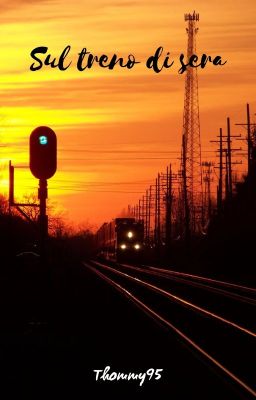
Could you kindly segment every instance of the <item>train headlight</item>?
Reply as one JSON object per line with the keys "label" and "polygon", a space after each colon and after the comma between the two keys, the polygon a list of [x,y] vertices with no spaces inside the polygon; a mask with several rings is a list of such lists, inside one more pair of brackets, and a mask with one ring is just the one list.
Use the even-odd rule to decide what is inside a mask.
{"label": "train headlight", "polygon": [[127,248],[126,244],[121,244],[120,247],[123,251],[124,250]]}
{"label": "train headlight", "polygon": [[127,234],[128,239],[129,238],[132,238],[133,236],[133,232],[131,231],[130,230]]}
{"label": "train headlight", "polygon": [[134,247],[137,251],[138,250],[141,248],[140,244],[135,244]]}

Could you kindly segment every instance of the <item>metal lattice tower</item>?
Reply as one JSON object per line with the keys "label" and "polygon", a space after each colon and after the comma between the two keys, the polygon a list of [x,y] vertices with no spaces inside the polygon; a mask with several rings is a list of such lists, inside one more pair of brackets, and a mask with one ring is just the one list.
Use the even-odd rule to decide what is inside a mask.
{"label": "metal lattice tower", "polygon": [[[201,153],[200,125],[199,112],[198,85],[197,68],[192,67],[188,67],[186,71],[183,124],[182,155],[183,188],[185,216],[187,229],[191,233],[199,231],[202,221],[202,176]],[[185,14],[185,20],[187,24],[186,30],[188,35],[187,58],[188,62],[191,56],[196,53],[196,36],[198,32],[197,24],[199,20],[199,15],[194,10],[194,14]]]}

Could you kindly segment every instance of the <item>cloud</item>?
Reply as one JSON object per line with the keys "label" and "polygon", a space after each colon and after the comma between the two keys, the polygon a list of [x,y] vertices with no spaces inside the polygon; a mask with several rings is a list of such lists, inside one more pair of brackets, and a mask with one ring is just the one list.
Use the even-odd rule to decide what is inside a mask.
{"label": "cloud", "polygon": [[115,104],[129,100],[131,96],[134,97],[134,92],[138,97],[140,93],[144,97],[155,94],[168,93],[174,92],[179,89],[180,83],[176,80],[175,85],[167,75],[159,76],[146,75],[125,77],[119,76],[95,78],[86,79],[86,72],[85,77],[80,79],[73,79],[60,81],[50,81],[27,88],[23,86],[10,89],[1,89],[1,96],[5,96],[5,106],[12,106],[12,107],[25,105],[47,108],[51,109],[56,107],[65,109],[66,108],[72,109],[79,108],[83,105],[85,107],[105,106],[107,104]]}
{"label": "cloud", "polygon": [[8,1],[4,0],[0,0],[0,7],[1,13],[3,13],[7,11],[19,8],[22,8],[30,5],[33,6],[36,4],[47,3],[51,3],[51,1],[47,0],[14,0]]}

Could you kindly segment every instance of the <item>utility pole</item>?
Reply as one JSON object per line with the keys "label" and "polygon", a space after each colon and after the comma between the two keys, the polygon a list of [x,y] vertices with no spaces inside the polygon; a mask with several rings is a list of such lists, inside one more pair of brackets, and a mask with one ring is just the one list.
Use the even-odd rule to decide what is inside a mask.
{"label": "utility pole", "polygon": [[223,131],[221,127],[220,129],[219,140],[211,140],[210,142],[219,144],[219,148],[217,150],[219,153],[219,167],[217,167],[219,170],[219,177],[217,189],[217,209],[219,214],[220,214],[223,207],[223,151],[224,153],[223,146]]}
{"label": "utility pole", "polygon": [[160,175],[158,172],[158,191],[157,196],[158,194],[157,207],[157,216],[158,214],[157,221],[158,221],[157,226],[157,235],[158,247],[160,250],[161,236],[161,219],[160,202]]}
{"label": "utility pole", "polygon": [[225,198],[228,199],[229,197],[229,177],[228,166],[229,162],[228,155],[228,150],[226,149],[224,150],[225,156],[226,173],[225,176]]}
{"label": "utility pole", "polygon": [[251,137],[251,129],[250,112],[250,107],[248,103],[247,105],[247,143],[248,141],[247,149],[248,167],[248,176],[250,175],[251,163],[252,144]]}
{"label": "utility pole", "polygon": [[220,139],[219,144],[220,142],[219,160],[219,182],[218,201],[218,209],[220,213],[222,209],[223,195],[223,135],[222,128],[220,128]]}
{"label": "utility pole", "polygon": [[170,252],[171,242],[171,233],[172,223],[171,218],[172,198],[172,174],[171,163],[168,169],[168,166],[167,169],[167,174],[166,193],[166,250],[167,256]]}
{"label": "utility pole", "polygon": [[238,123],[235,125],[246,126],[247,130],[247,150],[248,170],[248,176],[252,175],[251,174],[251,168],[252,156],[252,152],[254,144],[253,145],[252,130],[253,126],[255,130],[256,124],[252,124],[251,122],[250,109],[250,105],[247,103],[246,107],[247,121],[246,123]]}
{"label": "utility pole", "polygon": [[142,217],[143,221],[144,229],[146,228],[145,213],[145,197],[143,194],[142,201]]}
{"label": "utility pole", "polygon": [[232,199],[233,193],[233,186],[232,165],[234,164],[238,164],[238,162],[232,162],[232,152],[241,150],[241,148],[232,148],[231,145],[231,138],[236,138],[240,139],[242,135],[231,135],[230,120],[230,118],[227,118],[227,135],[226,137],[227,141],[226,158],[227,156],[226,165],[227,185],[227,189],[226,193],[227,195],[226,199]]}
{"label": "utility pole", "polygon": [[158,202],[158,181],[156,177],[155,186],[155,215],[154,232],[154,238],[155,246],[157,246],[157,218]]}
{"label": "utility pole", "polygon": [[210,219],[212,211],[211,191],[211,184],[212,178],[211,178],[213,162],[204,162],[201,164],[205,167],[204,174],[205,192],[205,196],[204,207],[206,211],[204,212],[204,216],[206,215],[205,221],[204,222],[208,221]]}
{"label": "utility pole", "polygon": [[169,236],[169,198],[169,168],[167,165],[166,172],[166,184],[165,203],[165,237],[166,251],[167,251]]}
{"label": "utility pole", "polygon": [[145,215],[145,231],[144,229],[145,233],[145,238],[147,242],[148,240],[148,190],[146,190],[146,200]]}
{"label": "utility pole", "polygon": [[148,240],[150,243],[150,237],[151,221],[151,205],[152,191],[152,187],[150,184],[149,192],[148,209]]}
{"label": "utility pole", "polygon": [[[218,153],[219,151],[219,180],[217,190],[217,202],[218,212],[220,213],[223,207],[223,168],[224,170],[223,163],[223,156],[225,156],[225,167],[226,171],[225,180],[225,199],[232,199],[233,180],[232,175],[232,164],[238,164],[238,162],[232,162],[232,152],[237,151],[242,149],[240,148],[231,148],[231,138],[236,138],[240,139],[241,135],[231,135],[230,122],[230,118],[227,118],[227,135],[223,135],[223,131],[220,127],[220,133],[217,140],[211,140],[211,142],[215,142],[219,144]],[[226,144],[226,148],[223,147],[224,140]]]}
{"label": "utility pole", "polygon": [[11,212],[11,206],[13,205],[14,201],[14,165],[13,167],[10,160],[9,163],[9,215]]}
{"label": "utility pole", "polygon": [[227,121],[227,148],[228,166],[228,196],[231,200],[232,197],[233,191],[232,172],[232,160],[231,141],[231,134],[230,123],[230,119],[228,116]]}
{"label": "utility pole", "polygon": [[183,168],[182,172],[183,180],[183,194],[184,204],[185,224],[185,239],[186,247],[188,248],[190,244],[190,238],[191,234],[190,227],[190,212],[188,200],[187,184],[187,180],[186,159],[186,152],[185,148],[186,146],[185,139],[185,135],[183,135],[183,142],[182,140],[183,148],[182,154],[183,158]]}

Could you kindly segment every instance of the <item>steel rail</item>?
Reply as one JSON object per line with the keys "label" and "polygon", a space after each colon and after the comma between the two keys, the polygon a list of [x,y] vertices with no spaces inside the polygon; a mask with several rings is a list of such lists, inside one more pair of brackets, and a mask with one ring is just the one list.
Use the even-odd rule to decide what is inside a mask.
{"label": "steel rail", "polygon": [[104,264],[93,261],[94,264],[106,269],[114,273],[126,278],[131,281],[135,282],[138,284],[148,288],[153,291],[162,295],[176,302],[181,304],[186,307],[198,312],[206,315],[234,328],[252,337],[256,338],[256,333],[220,316],[203,308],[192,303],[163,289],[137,278],[115,269]]}
{"label": "steel rail", "polygon": [[244,382],[222,364],[213,357],[206,351],[171,323],[151,308],[144,303],[125,288],[95,268],[88,264],[83,263],[100,277],[114,287],[120,292],[130,299],[141,309],[148,315],[150,315],[154,319],[161,322],[166,325],[192,347],[195,349],[209,361],[217,367],[229,377],[233,381],[245,390],[251,395],[255,398],[256,396],[256,391]]}
{"label": "steel rail", "polygon": [[191,286],[202,288],[202,289],[217,293],[222,295],[236,300],[242,302],[250,304],[256,307],[256,299],[252,298],[224,289],[212,286],[199,282],[195,282],[186,277],[186,278],[170,274],[166,274],[165,272],[159,272],[158,268],[150,269],[144,269],[140,267],[136,267],[128,264],[118,264],[124,267],[151,275],[153,275],[175,281],[187,284]]}

